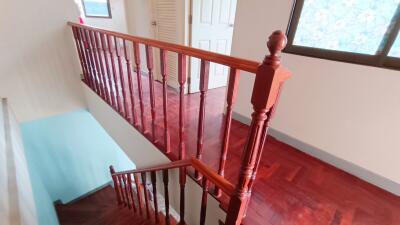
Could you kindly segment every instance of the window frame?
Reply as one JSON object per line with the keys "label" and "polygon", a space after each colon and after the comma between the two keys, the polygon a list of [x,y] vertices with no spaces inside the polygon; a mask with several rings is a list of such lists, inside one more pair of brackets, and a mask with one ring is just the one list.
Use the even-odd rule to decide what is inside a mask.
{"label": "window frame", "polygon": [[392,25],[388,27],[387,31],[380,44],[379,50],[376,53],[376,55],[372,55],[350,52],[349,52],[302,46],[292,44],[296,33],[299,21],[305,0],[294,0],[293,6],[288,24],[286,33],[288,40],[287,45],[283,52],[291,54],[299,55],[316,58],[363,65],[392,69],[396,70],[400,70],[400,58],[388,56],[390,50],[397,36],[400,35],[399,28],[400,30],[400,4],[398,7],[392,19]]}
{"label": "window frame", "polygon": [[111,7],[110,0],[107,0],[107,4],[108,16],[102,16],[88,15],[86,11],[85,0],[81,0],[82,4],[83,10],[85,17],[90,18],[101,18],[112,19]]}

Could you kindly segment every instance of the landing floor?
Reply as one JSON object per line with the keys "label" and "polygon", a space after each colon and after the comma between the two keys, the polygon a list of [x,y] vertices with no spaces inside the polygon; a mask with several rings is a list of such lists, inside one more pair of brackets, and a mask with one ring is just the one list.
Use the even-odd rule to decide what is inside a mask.
{"label": "landing floor", "polygon": [[[400,225],[400,198],[306,154],[269,136],[266,143],[247,216],[243,224],[249,225]],[[217,170],[222,141],[225,88],[209,90],[207,96],[203,161]],[[245,143],[248,131],[248,126],[237,121],[233,121],[225,177],[234,184],[237,180],[241,154]],[[197,129],[199,105],[199,94],[190,94],[185,96],[185,122],[187,158],[195,156],[197,139]],[[168,115],[171,140],[172,157],[177,158],[178,154],[178,124],[179,96],[175,89],[168,88]],[[159,145],[163,144],[162,87],[159,82],[155,82],[156,124],[156,139]],[[145,118],[147,130],[150,131],[151,118],[148,82],[148,76],[142,76],[143,83]],[[136,96],[136,114],[139,115],[139,100]],[[126,104],[130,105],[128,96]],[[139,93],[136,87],[135,94]]]}
{"label": "landing floor", "polygon": [[[250,225],[366,225],[400,225],[400,198],[302,152],[269,136],[266,143],[247,216],[243,224]],[[206,109],[204,146],[203,161],[217,169],[222,141],[225,88],[219,88],[208,91]],[[245,143],[248,131],[248,126],[237,121],[233,121],[225,176],[234,184],[237,180],[241,154]],[[186,122],[186,148],[188,157],[195,156],[197,139],[197,129],[199,105],[199,94],[190,94],[185,96]],[[178,156],[178,119],[179,99],[178,93],[171,87],[168,91],[168,110],[171,138],[171,147],[174,157]],[[149,102],[147,77],[143,76],[144,93],[147,128],[150,128],[151,115]],[[161,110],[157,110],[156,125],[157,123],[156,136],[158,141],[163,144],[163,119]],[[156,104],[156,109],[162,109],[162,92],[161,84],[156,82],[155,88]],[[140,113],[137,107],[136,112]]]}

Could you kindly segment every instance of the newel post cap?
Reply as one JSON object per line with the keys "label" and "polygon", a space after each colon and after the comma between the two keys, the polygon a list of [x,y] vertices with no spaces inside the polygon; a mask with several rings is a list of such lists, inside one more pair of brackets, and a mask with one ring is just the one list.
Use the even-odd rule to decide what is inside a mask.
{"label": "newel post cap", "polygon": [[275,103],[280,84],[284,80],[283,77],[285,73],[281,67],[280,69],[280,52],[286,47],[287,41],[286,35],[281,31],[279,30],[272,33],[269,38],[267,44],[270,54],[266,56],[263,63],[259,66],[256,74],[256,78],[254,84],[252,96],[252,103],[254,108],[260,110],[269,110]]}
{"label": "newel post cap", "polygon": [[280,65],[280,60],[279,55],[281,52],[286,46],[287,42],[287,38],[285,34],[285,33],[280,30],[277,30],[272,33],[269,37],[267,44],[268,50],[269,48],[270,55],[265,58],[264,62],[268,64],[276,65]]}

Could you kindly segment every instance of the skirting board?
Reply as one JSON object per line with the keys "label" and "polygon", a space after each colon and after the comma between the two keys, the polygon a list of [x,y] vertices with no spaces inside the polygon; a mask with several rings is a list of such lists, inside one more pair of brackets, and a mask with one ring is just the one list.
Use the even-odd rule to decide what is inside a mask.
{"label": "skirting board", "polygon": [[[294,147],[299,150],[305,153],[321,160],[355,176],[372,184],[381,188],[398,196],[400,196],[400,184],[393,181],[361,167],[357,165],[335,156],[320,149],[309,144],[303,142],[284,133],[273,128],[269,128],[269,135],[270,135],[280,141]],[[236,120],[249,125],[251,122],[250,118],[247,117],[235,112],[234,111],[232,117]]]}

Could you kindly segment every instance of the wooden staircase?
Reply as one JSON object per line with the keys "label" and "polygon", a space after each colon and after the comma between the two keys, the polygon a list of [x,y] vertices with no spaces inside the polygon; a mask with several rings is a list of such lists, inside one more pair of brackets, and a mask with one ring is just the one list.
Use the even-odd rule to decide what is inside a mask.
{"label": "wooden staircase", "polygon": [[[145,214],[133,213],[133,211],[126,207],[117,204],[114,191],[110,185],[78,201],[65,205],[57,204],[56,207],[60,225],[78,225],[76,224],[85,225],[142,225],[165,224],[165,216],[161,211],[158,215],[161,222],[157,223],[152,219],[148,219]],[[172,216],[171,221],[171,225],[177,225],[176,221]],[[153,209],[149,209],[153,212]]]}
{"label": "wooden staircase", "polygon": [[[205,224],[206,218],[207,197],[210,186],[216,188],[211,191],[216,197],[225,196],[228,203],[226,208],[227,214],[224,225],[240,225],[246,214],[265,142],[270,121],[275,111],[280,93],[284,83],[292,74],[281,65],[280,54],[288,42],[283,31],[275,31],[270,35],[267,45],[269,52],[261,63],[184,46],[125,34],[69,22],[74,37],[83,75],[83,82],[96,93],[173,162],[147,171],[127,171],[116,173],[111,170],[119,204],[135,210],[134,195],[137,194],[138,212],[145,206],[148,217],[148,195],[145,187],[142,200],[141,196],[139,176],[146,185],[146,173],[150,173],[163,172],[164,192],[168,192],[168,169],[179,168],[180,203],[179,207],[180,219],[179,224],[185,224],[185,194],[186,175],[190,176],[199,183],[203,190],[200,217],[200,225]],[[229,68],[226,101],[226,114],[224,124],[223,135],[214,137],[214,141],[223,140],[222,145],[216,156],[219,160],[218,170],[214,171],[203,163],[205,144],[205,129],[206,103],[211,63],[219,64]],[[224,178],[231,127],[233,108],[237,96],[240,74],[243,70],[255,76],[251,99],[251,103],[253,107],[252,120],[241,157],[241,162],[237,164],[238,178],[235,186]],[[187,106],[185,102],[185,90],[188,74],[188,60],[192,57],[200,59],[200,96],[196,146],[188,146],[197,152],[193,155],[187,155],[187,146],[188,137],[185,130]],[[170,102],[168,95],[168,77],[174,75],[179,83],[179,104],[172,116],[178,118],[178,133],[174,134],[170,132],[169,112]],[[143,70],[141,60],[141,46],[145,48],[146,63],[149,85],[149,99],[144,99],[142,76]],[[158,69],[162,82],[162,105],[156,105],[154,86],[154,74]],[[178,57],[178,71],[174,74],[167,70],[171,55]],[[158,118],[162,118],[162,142],[157,139]],[[165,194],[166,215],[165,220],[169,225],[168,194]],[[159,50],[159,65],[154,66],[154,48]],[[178,157],[174,157],[172,150],[175,146],[178,150]],[[193,167],[195,171],[194,175],[189,173],[186,167]],[[146,109],[151,111],[151,119],[146,116]],[[155,212],[159,212],[155,204]],[[212,224],[218,224],[217,220]]]}

